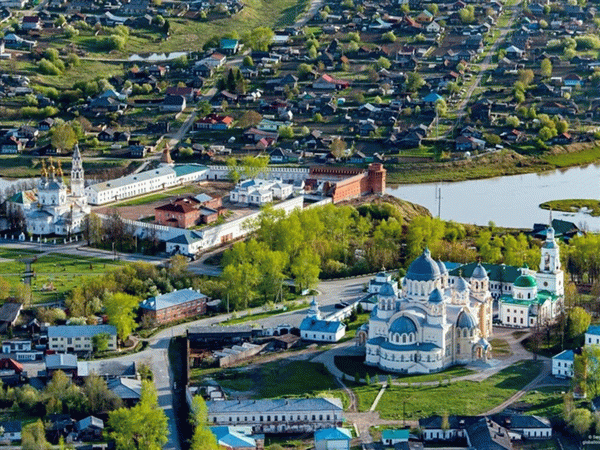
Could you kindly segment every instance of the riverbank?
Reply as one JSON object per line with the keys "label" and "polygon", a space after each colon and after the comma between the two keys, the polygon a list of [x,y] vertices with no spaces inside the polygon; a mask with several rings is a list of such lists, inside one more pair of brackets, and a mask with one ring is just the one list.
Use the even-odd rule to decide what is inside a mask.
{"label": "riverbank", "polygon": [[570,213],[574,213],[581,212],[582,210],[591,216],[596,217],[600,216],[600,200],[588,199],[566,199],[562,200],[557,200],[549,201],[539,204],[540,208],[547,210],[560,211]]}
{"label": "riverbank", "polygon": [[534,173],[540,173],[565,168],[590,164],[600,160],[600,142],[574,144],[569,146],[555,146],[551,150],[538,154],[533,147],[521,147],[520,152],[510,149],[506,149],[483,156],[469,159],[449,162],[433,162],[397,165],[386,165],[388,184],[393,185],[444,182],[453,182]]}

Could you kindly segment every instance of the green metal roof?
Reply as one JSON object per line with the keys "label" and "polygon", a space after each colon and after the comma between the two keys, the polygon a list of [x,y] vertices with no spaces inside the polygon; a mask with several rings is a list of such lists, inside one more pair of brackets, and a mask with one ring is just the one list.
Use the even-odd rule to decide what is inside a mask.
{"label": "green metal roof", "polygon": [[536,298],[528,299],[516,299],[511,296],[507,295],[502,295],[499,300],[504,303],[515,304],[513,305],[530,306],[536,304],[540,305],[549,299],[553,302],[557,300],[559,297],[547,291],[539,291]]}
{"label": "green metal roof", "polygon": [[514,283],[515,287],[525,287],[523,288],[532,287],[536,287],[537,283],[535,279],[530,275],[522,275],[518,277]]}
{"label": "green metal roof", "polygon": [[[513,283],[521,274],[521,273],[518,267],[499,264],[482,264],[486,271],[490,280],[498,282]],[[461,274],[465,278],[470,278],[478,263],[474,262],[475,263],[466,264],[453,269],[449,273],[450,276],[460,276]]]}
{"label": "green metal roof", "polygon": [[180,176],[187,175],[192,173],[204,171],[209,169],[205,166],[201,165],[177,165],[173,167],[173,169],[178,177]]}

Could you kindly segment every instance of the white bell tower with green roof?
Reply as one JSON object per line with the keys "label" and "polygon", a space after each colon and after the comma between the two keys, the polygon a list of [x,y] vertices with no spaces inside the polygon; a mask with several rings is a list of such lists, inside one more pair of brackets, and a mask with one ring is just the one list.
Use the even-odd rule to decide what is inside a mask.
{"label": "white bell tower with green roof", "polygon": [[564,295],[564,273],[561,268],[560,257],[560,249],[555,237],[554,229],[549,224],[546,234],[546,239],[541,249],[541,254],[539,270],[536,274],[537,283],[540,290],[544,290],[559,296]]}

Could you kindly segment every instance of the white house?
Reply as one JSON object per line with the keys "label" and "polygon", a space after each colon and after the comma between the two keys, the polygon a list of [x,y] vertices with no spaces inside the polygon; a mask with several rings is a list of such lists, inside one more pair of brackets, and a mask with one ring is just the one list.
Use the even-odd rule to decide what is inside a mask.
{"label": "white house", "polygon": [[230,201],[237,203],[245,203],[250,205],[261,206],[271,202],[275,199],[283,200],[289,198],[293,193],[293,185],[285,183],[280,180],[268,180],[256,178],[242,181],[240,181],[230,193]]}
{"label": "white house", "polygon": [[600,325],[591,325],[586,332],[585,335],[584,345],[600,345]]}
{"label": "white house", "polygon": [[337,342],[345,335],[346,327],[342,322],[334,320],[326,320],[322,319],[318,305],[315,299],[313,298],[306,317],[302,322],[299,328],[301,338],[308,341],[325,342]]}
{"label": "white house", "polygon": [[352,437],[350,430],[338,427],[328,428],[319,430],[314,433],[315,450],[349,450]]}
{"label": "white house", "polygon": [[0,423],[0,427],[3,431],[2,440],[7,441],[21,441],[21,435],[22,425],[20,421],[5,421]]}
{"label": "white house", "polygon": [[410,430],[406,429],[385,429],[387,430],[382,430],[381,434],[382,444],[386,446],[394,446],[399,443],[408,442]]}
{"label": "white house", "polygon": [[117,335],[116,328],[111,325],[78,325],[76,326],[63,325],[59,326],[52,326],[48,327],[48,349],[60,352],[89,351],[93,350],[92,340],[94,336],[102,334],[107,334],[109,338],[108,341],[108,350],[117,350]]}
{"label": "white house", "polygon": [[26,351],[28,352],[32,350],[32,344],[30,340],[15,339],[11,340],[7,340],[2,343],[2,353],[13,353]]}
{"label": "white house", "polygon": [[572,378],[573,374],[574,354],[573,350],[565,350],[560,353],[552,357],[552,375],[556,377],[563,378]]}

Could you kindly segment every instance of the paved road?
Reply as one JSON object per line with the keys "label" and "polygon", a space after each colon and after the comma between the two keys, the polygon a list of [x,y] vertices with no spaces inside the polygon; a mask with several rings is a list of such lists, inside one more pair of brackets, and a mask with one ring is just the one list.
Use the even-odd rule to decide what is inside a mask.
{"label": "paved road", "polygon": [[501,34],[492,45],[483,60],[479,66],[480,70],[473,84],[472,84],[463,100],[457,107],[457,112],[456,126],[457,128],[466,112],[466,108],[474,92],[480,86],[483,75],[486,73],[488,69],[492,67],[491,61],[499,46],[505,42],[507,34],[509,33],[514,22],[522,11],[520,7],[520,1],[517,5],[513,6],[514,12],[508,22],[506,27],[500,28]]}

